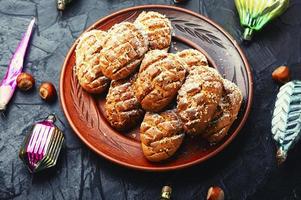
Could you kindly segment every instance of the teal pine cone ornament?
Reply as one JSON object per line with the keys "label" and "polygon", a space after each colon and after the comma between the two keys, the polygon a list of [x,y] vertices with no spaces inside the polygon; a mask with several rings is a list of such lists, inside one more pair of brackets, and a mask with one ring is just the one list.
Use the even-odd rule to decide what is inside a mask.
{"label": "teal pine cone ornament", "polygon": [[282,86],[277,96],[277,99],[275,104],[275,108],[273,113],[271,131],[274,139],[277,145],[277,153],[276,157],[279,164],[283,163],[286,159],[288,151],[300,140],[301,132],[301,81],[296,80],[289,82]]}
{"label": "teal pine cone ornament", "polygon": [[259,31],[269,22],[275,18],[280,15],[288,8],[289,4],[289,0],[235,0],[235,4],[240,18],[240,22],[244,29],[243,38],[245,40],[251,40],[254,32]]}

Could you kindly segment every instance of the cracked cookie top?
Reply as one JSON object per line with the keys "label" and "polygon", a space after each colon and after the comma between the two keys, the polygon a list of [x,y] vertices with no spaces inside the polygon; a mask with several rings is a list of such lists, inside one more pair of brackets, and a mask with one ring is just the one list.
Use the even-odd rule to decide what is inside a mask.
{"label": "cracked cookie top", "polygon": [[116,80],[123,79],[127,77],[134,72],[140,63],[144,55],[148,49],[148,43],[147,36],[133,24],[129,22],[122,22],[122,23],[114,25],[108,32],[106,39],[104,42],[103,48],[100,52],[100,64],[103,74],[107,77],[112,80]]}
{"label": "cracked cookie top", "polygon": [[184,81],[186,73],[185,67],[185,63],[183,63],[179,57],[174,54],[168,53],[162,50],[152,50],[147,53],[141,64],[137,79],[134,85],[135,94],[138,100],[141,104],[143,108],[148,111],[157,112],[162,110],[173,100]]}

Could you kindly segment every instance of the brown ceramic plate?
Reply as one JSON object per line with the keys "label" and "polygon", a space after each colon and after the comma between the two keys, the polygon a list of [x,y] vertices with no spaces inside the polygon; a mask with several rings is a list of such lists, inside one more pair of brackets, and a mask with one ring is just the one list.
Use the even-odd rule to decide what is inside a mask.
{"label": "brown ceramic plate", "polygon": [[160,163],[151,163],[144,158],[140,145],[139,136],[139,127],[135,130],[125,133],[119,132],[110,127],[109,123],[106,121],[103,108],[105,96],[91,96],[81,89],[73,72],[73,67],[75,63],[75,47],[77,42],[72,46],[67,56],[62,69],[60,81],[60,97],[63,109],[68,120],[71,126],[80,139],[90,148],[100,155],[114,162],[127,167],[143,170],[154,171],[165,171],[179,169],[191,166],[195,164],[200,163],[215,155],[226,147],[236,136],[244,124],[249,113],[253,94],[251,70],[243,53],[234,40],[223,29],[213,22],[205,17],[191,11],[173,6],[153,5],[147,5],[130,8],[119,11],[101,19],[86,30],[97,29],[107,30],[112,26],[117,23],[124,21],[134,21],[140,12],[150,10],[159,12],[167,16],[171,21],[174,31],[174,36],[170,52],[174,52],[187,48],[195,48],[201,50],[206,54],[211,65],[219,70],[224,77],[236,83],[243,92],[244,100],[238,117],[231,129],[228,135],[221,143],[211,147],[199,142],[186,140],[175,156],[166,162]]}

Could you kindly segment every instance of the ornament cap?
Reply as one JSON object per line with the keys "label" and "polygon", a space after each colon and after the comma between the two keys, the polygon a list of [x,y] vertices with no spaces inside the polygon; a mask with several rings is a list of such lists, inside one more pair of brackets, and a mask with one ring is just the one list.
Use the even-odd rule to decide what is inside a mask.
{"label": "ornament cap", "polygon": [[165,186],[162,188],[161,195],[161,199],[164,200],[162,199],[166,200],[169,200],[171,198],[172,188],[169,186]]}
{"label": "ornament cap", "polygon": [[277,150],[276,157],[278,165],[280,165],[285,161],[287,157],[287,154],[281,147]]}
{"label": "ornament cap", "polygon": [[249,28],[245,28],[243,35],[243,39],[249,41],[252,39],[253,33],[254,32],[253,29],[252,29],[248,27]]}
{"label": "ornament cap", "polygon": [[52,122],[53,124],[56,120],[56,118],[54,114],[50,114],[48,115],[46,120]]}

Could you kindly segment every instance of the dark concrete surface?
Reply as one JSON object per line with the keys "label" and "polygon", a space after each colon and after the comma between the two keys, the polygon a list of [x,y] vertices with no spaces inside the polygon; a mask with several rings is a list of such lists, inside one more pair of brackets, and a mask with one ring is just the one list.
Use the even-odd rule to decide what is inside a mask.
{"label": "dark concrete surface", "polygon": [[[252,67],[254,78],[254,102],[251,114],[244,128],[231,145],[224,151],[214,158],[203,164],[185,170],[167,173],[146,173],[127,169],[116,165],[98,156],[87,148],[75,135],[68,124],[58,101],[51,105],[44,103],[40,99],[36,90],[30,93],[16,92],[8,109],[5,117],[0,118],[0,199],[102,199],[111,200],[124,199],[151,200],[159,198],[161,187],[168,182],[173,186],[173,199],[205,199],[207,189],[212,185],[218,185],[224,189],[227,199],[251,199],[284,200],[301,199],[301,144],[296,145],[295,149],[290,152],[288,159],[283,166],[277,167],[275,160],[275,146],[271,136],[270,127],[271,116],[275,98],[279,86],[271,80],[271,73],[276,66],[285,64],[293,68],[293,79],[301,79],[301,0],[291,0],[289,8],[287,12],[268,26],[261,33],[256,35],[252,43],[242,46]],[[55,0],[0,0],[0,78],[4,75],[8,62],[31,18],[35,15],[38,25],[33,37],[28,55],[25,62],[24,70],[33,74],[38,85],[43,81],[52,81],[58,89],[60,72],[66,53],[73,42],[84,29],[98,19],[119,9],[144,4],[174,4],[169,0],[73,0],[73,4],[61,15],[57,12]],[[46,116],[49,112],[55,112],[60,120],[57,124],[61,127],[66,136],[66,142],[57,167],[34,176],[29,173],[18,157],[18,151],[28,126],[34,122]],[[240,31],[237,14],[232,0],[191,0],[186,3],[178,5],[200,13],[214,20],[228,31],[234,38],[239,39]]]}

